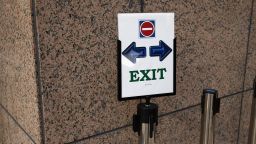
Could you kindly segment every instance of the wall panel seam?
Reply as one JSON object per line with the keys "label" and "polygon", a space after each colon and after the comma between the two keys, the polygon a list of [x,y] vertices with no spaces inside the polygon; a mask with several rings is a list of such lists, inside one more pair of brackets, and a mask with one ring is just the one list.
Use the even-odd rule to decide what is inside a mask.
{"label": "wall panel seam", "polygon": [[[251,4],[251,8],[249,17],[248,32],[247,38],[246,49],[246,54],[245,59],[244,70],[243,77],[242,90],[246,89],[245,88],[245,82],[247,69],[248,57],[249,47],[250,39],[252,24],[252,20],[253,10],[254,0],[252,0]],[[239,143],[240,135],[241,119],[242,114],[243,104],[244,93],[243,92],[240,100],[240,106],[239,117],[238,128],[237,137],[237,141],[236,143],[238,144]]]}
{"label": "wall panel seam", "polygon": [[36,144],[36,143],[32,137],[30,134],[29,136],[29,134],[18,122],[14,117],[15,116],[11,116],[13,115],[0,103],[0,108],[4,109],[3,110],[7,115],[8,116],[13,120],[14,124],[16,124],[25,134],[34,144]]}
{"label": "wall panel seam", "polygon": [[39,38],[38,27],[37,19],[36,4],[36,0],[31,0],[31,4],[32,18],[32,29],[34,36],[35,55],[35,69],[37,89],[38,99],[39,118],[40,123],[40,127],[41,143],[45,144],[45,125],[44,118],[43,101],[42,89],[41,72],[41,68],[40,63],[41,65],[40,56]]}

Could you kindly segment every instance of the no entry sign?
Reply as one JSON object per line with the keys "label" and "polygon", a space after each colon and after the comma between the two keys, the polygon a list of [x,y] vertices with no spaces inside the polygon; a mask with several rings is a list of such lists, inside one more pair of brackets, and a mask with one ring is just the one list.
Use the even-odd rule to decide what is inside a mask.
{"label": "no entry sign", "polygon": [[135,98],[149,97],[164,96],[171,95],[175,94],[176,88],[175,89],[176,81],[175,79],[176,75],[175,43],[174,26],[174,13],[134,13],[132,14],[118,14],[118,35],[119,39],[118,43],[119,81],[119,100],[123,100]]}
{"label": "no entry sign", "polygon": [[153,21],[141,21],[139,22],[140,24],[140,37],[153,37],[155,36],[154,31],[155,33],[155,22]]}

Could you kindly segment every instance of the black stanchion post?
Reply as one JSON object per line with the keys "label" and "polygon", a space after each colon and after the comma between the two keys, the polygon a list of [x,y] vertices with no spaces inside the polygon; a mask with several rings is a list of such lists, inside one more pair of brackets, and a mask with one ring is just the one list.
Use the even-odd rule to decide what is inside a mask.
{"label": "black stanchion post", "polygon": [[139,138],[139,144],[154,144],[154,137],[156,129],[156,127],[158,123],[158,105],[154,104],[155,103],[150,103],[150,98],[146,98],[146,103],[141,103],[137,105],[137,115],[134,115],[133,118],[133,130],[136,132],[138,132]]}

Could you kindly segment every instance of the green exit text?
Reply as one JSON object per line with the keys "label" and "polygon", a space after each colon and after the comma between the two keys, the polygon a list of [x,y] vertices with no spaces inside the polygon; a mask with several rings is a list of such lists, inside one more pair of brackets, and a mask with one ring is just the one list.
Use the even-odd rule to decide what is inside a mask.
{"label": "green exit text", "polygon": [[130,75],[130,82],[148,81],[153,80],[162,79],[166,78],[164,77],[166,72],[167,72],[166,68],[159,68],[157,69],[153,69],[139,70],[129,71]]}

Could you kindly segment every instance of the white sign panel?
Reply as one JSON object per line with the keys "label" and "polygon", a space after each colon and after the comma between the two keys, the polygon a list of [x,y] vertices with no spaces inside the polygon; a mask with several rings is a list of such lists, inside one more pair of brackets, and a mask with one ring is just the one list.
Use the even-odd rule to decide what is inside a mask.
{"label": "white sign panel", "polygon": [[133,98],[144,97],[148,96],[151,97],[157,96],[170,95],[175,94],[175,80],[176,75],[175,72],[176,67],[175,52],[175,44],[174,21],[174,13],[133,13],[127,14],[118,14],[118,32],[119,42],[118,46],[119,64],[119,76],[120,81],[119,86],[119,99],[121,100]]}

